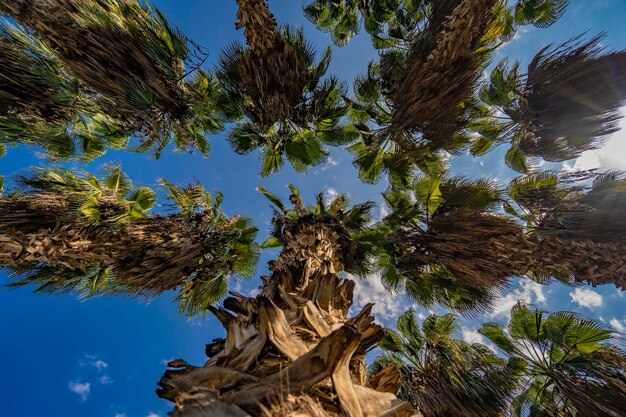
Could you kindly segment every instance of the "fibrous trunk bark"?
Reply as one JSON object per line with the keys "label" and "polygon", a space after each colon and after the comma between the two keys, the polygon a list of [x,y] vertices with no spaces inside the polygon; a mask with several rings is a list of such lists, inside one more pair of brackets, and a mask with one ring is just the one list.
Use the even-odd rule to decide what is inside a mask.
{"label": "fibrous trunk bark", "polygon": [[458,278],[473,286],[480,287],[503,283],[513,276],[523,276],[531,272],[551,276],[565,276],[573,281],[589,283],[593,285],[613,283],[618,288],[626,289],[626,244],[622,242],[595,242],[589,239],[563,240],[551,235],[545,237],[526,233],[521,226],[509,220],[490,215],[466,213],[460,211],[444,216],[434,216],[428,233],[399,232],[394,239],[403,249],[402,263],[404,267],[410,268],[427,263],[441,263]]}
{"label": "fibrous trunk bark", "polygon": [[[492,10],[497,0],[458,0],[440,2],[427,29],[433,33],[436,43],[429,55],[424,58],[415,53],[410,57],[404,80],[400,83],[394,96],[395,110],[393,115],[391,129],[396,131],[417,129],[438,145],[443,146],[457,128],[456,121],[461,103],[471,96],[475,83],[479,76],[482,59],[475,51],[494,17]],[[452,13],[446,14],[453,7]],[[401,144],[406,147],[411,144]]]}
{"label": "fibrous trunk bark", "polygon": [[173,361],[159,383],[158,395],[176,403],[172,416],[331,416],[365,417],[374,416],[418,416],[408,404],[398,400],[388,387],[399,384],[399,374],[395,376],[397,381],[376,382],[370,386],[366,376],[365,356],[384,335],[384,329],[373,322],[370,304],[354,317],[349,318],[348,313],[352,303],[354,282],[336,276],[343,269],[339,236],[333,229],[321,223],[300,225],[296,233],[289,235],[279,259],[270,263],[272,275],[263,279],[262,293],[253,298],[234,293],[224,303],[223,307],[210,309],[226,328],[226,339],[215,339],[206,349],[209,359],[203,367],[194,367],[181,360]]}
{"label": "fibrous trunk bark", "polygon": [[101,223],[91,223],[81,215],[76,206],[70,199],[56,194],[40,193],[32,196],[0,198],[0,267],[27,267],[46,266],[77,270],[85,270],[89,265],[98,264],[105,268],[110,268],[118,283],[132,286],[139,292],[147,295],[157,294],[180,286],[194,273],[205,266],[198,263],[199,259],[228,243],[227,235],[214,227],[203,227],[204,217],[198,216],[194,220],[177,214],[167,217],[153,216],[121,224],[107,223],[106,218],[116,218],[125,209],[110,198],[99,199],[100,210],[105,218]]}

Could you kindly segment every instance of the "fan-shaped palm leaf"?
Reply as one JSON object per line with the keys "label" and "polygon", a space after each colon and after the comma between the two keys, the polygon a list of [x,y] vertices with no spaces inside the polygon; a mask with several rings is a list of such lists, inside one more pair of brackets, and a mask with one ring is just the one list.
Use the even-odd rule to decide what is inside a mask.
{"label": "fan-shaped palm leaf", "polygon": [[78,175],[66,170],[41,169],[28,176],[18,178],[19,187],[14,193],[0,199],[0,265],[11,269],[18,279],[12,286],[34,284],[40,292],[79,292],[86,296],[110,293],[153,296],[168,290],[178,289],[177,300],[182,311],[190,315],[205,312],[209,305],[224,296],[227,282],[231,274],[252,275],[257,257],[255,241],[256,230],[247,219],[239,217],[228,218],[219,208],[222,195],[215,196],[213,206],[208,194],[197,184],[182,190],[164,181],[181,212],[164,217],[146,214],[156,201],[156,194],[148,188],[135,188],[119,167],[110,167],[101,179],[86,173]]}
{"label": "fan-shaped palm leaf", "polygon": [[595,321],[582,318],[571,312],[559,312],[551,314],[538,310],[532,311],[525,305],[517,304],[511,311],[511,318],[506,333],[498,324],[485,324],[479,331],[510,357],[526,362],[524,377],[528,383],[512,403],[513,416],[528,415],[532,416],[553,415],[576,416],[619,416],[626,405],[626,380],[624,376],[625,355],[614,343],[614,334]]}
{"label": "fan-shaped palm leaf", "polygon": [[441,316],[431,315],[424,320],[420,330],[412,310],[404,313],[397,321],[397,332],[388,328],[388,337],[379,344],[384,355],[375,361],[370,371],[379,371],[389,364],[396,364],[401,370],[403,384],[399,397],[409,401],[427,417],[461,416],[500,416],[506,409],[507,402],[517,384],[517,377],[520,371],[518,362],[503,360],[494,355],[487,347],[478,344],[470,345],[453,337],[458,328],[455,317],[451,314]]}

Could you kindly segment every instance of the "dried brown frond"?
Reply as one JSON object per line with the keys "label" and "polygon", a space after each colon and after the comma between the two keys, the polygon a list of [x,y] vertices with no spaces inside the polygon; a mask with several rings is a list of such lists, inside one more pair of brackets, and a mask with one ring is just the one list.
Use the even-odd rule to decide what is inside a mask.
{"label": "dried brown frond", "polygon": [[[496,0],[465,0],[458,4],[443,24],[443,30],[437,33],[434,49],[424,59],[415,53],[410,59],[406,73],[393,98],[395,107],[391,125],[391,131],[414,130],[431,136],[435,140],[445,140],[455,129],[454,122],[460,111],[460,106],[473,92],[484,58],[478,50],[482,45],[483,38],[490,27],[494,18],[493,11]],[[445,11],[434,15],[434,23],[439,24]],[[441,10],[447,10],[444,6]]]}
{"label": "dried brown frond", "polygon": [[239,20],[236,24],[237,29],[244,28],[244,33],[248,47],[256,52],[261,53],[273,47],[274,43],[277,23],[275,18],[269,9],[266,0],[237,0],[238,7],[237,16]]}
{"label": "dried brown frond", "polygon": [[594,242],[590,240],[561,240],[554,236],[542,238],[535,234],[527,235],[520,226],[511,221],[497,216],[469,213],[459,211],[433,217],[429,231],[398,232],[397,242],[404,242],[405,248],[401,265],[408,269],[426,265],[442,265],[460,280],[478,288],[505,283],[509,277],[526,275],[530,272],[548,276],[569,277],[571,281],[588,282],[594,285],[612,283],[619,288],[626,288],[626,244],[622,242]]}

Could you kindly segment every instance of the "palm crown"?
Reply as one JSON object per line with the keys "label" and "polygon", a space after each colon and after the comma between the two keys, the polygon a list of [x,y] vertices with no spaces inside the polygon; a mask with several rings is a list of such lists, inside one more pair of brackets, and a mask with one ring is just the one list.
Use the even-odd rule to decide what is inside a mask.
{"label": "palm crown", "polygon": [[500,416],[505,412],[507,403],[517,385],[518,377],[524,366],[518,359],[506,360],[498,357],[485,346],[478,344],[471,345],[454,337],[454,333],[458,331],[458,325],[455,317],[451,313],[442,316],[430,315],[424,319],[420,328],[415,318],[413,310],[409,310],[400,316],[397,322],[397,330],[386,329],[388,335],[380,344],[382,355],[376,359],[370,368],[370,373],[376,374],[393,365],[399,368],[403,382],[400,397],[409,401],[427,417],[462,416]]}
{"label": "palm crown", "polygon": [[257,253],[254,241],[256,230],[246,218],[226,216],[220,209],[222,198],[219,192],[214,198],[197,184],[182,189],[162,180],[179,212],[165,217],[147,214],[156,202],[156,193],[147,187],[135,188],[119,167],[112,167],[101,180],[90,173],[76,175],[66,170],[43,169],[18,179],[19,188],[2,199],[0,212],[1,265],[9,268],[18,279],[12,286],[35,284],[38,291],[53,293],[77,292],[87,296],[122,293],[151,296],[177,288],[180,310],[192,315],[202,312],[211,304],[225,295],[228,279],[233,272],[247,277],[254,272]]}
{"label": "palm crown", "polygon": [[506,332],[497,324],[485,324],[480,332],[511,358],[525,363],[524,386],[510,405],[513,416],[619,416],[626,404],[623,395],[626,389],[626,380],[624,376],[624,353],[614,344],[615,334],[595,321],[582,318],[574,313],[560,312],[549,314],[540,310],[530,310],[526,305],[518,304],[511,310],[511,318]]}

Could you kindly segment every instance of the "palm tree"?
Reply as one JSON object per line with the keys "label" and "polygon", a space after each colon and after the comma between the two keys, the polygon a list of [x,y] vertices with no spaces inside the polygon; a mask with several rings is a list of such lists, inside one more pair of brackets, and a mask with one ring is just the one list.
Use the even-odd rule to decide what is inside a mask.
{"label": "palm tree", "polygon": [[271,275],[264,277],[260,296],[248,297],[235,293],[224,301],[223,307],[210,307],[210,311],[223,323],[227,334],[225,339],[216,339],[205,349],[209,359],[203,367],[194,367],[181,360],[171,361],[169,369],[160,381],[158,395],[177,404],[173,415],[182,416],[203,415],[268,415],[353,416],[376,415],[417,416],[409,404],[398,401],[393,393],[378,391],[368,387],[364,360],[367,353],[384,335],[383,328],[374,323],[369,304],[353,318],[347,316],[352,302],[354,282],[338,278],[339,272],[366,273],[370,236],[367,226],[371,204],[353,206],[350,210],[345,195],[326,204],[322,196],[318,196],[316,206],[304,207],[297,189],[291,185],[293,209],[287,209],[281,199],[264,189],[259,189],[275,204],[274,231],[263,246],[282,246],[282,251],[276,260],[269,263]]}
{"label": "palm tree", "polygon": [[388,336],[379,345],[382,355],[377,358],[370,368],[370,372],[374,377],[389,367],[396,367],[402,376],[401,398],[411,402],[426,417],[452,417],[456,416],[479,417],[499,417],[505,414],[509,400],[518,384],[518,377],[523,368],[518,360],[512,359],[508,361],[498,357],[485,346],[480,344],[471,345],[453,337],[458,328],[455,316],[449,313],[443,316],[431,315],[425,318],[420,328],[415,319],[413,310],[409,310],[400,316],[397,322],[397,332],[387,328]]}
{"label": "palm tree", "polygon": [[[435,21],[435,26],[439,26],[441,20],[447,16],[454,5],[455,1],[415,0],[406,1],[392,0],[314,0],[304,7],[306,16],[322,31],[330,32],[333,42],[339,46],[345,46],[359,31],[362,25],[371,37],[375,48],[386,48],[396,45],[407,37],[426,16]],[[517,26],[531,24],[537,27],[545,28],[556,22],[567,9],[568,0],[519,0],[501,9],[499,18],[508,25],[502,35],[512,38]]]}
{"label": "palm tree", "polygon": [[83,83],[83,88],[96,97],[101,111],[115,120],[112,124],[129,136],[138,135],[143,142],[137,149],[142,151],[154,147],[157,157],[173,135],[176,146],[182,149],[193,148],[207,155],[208,147],[204,133],[212,133],[222,129],[222,119],[216,111],[216,104],[219,100],[216,81],[207,73],[202,71],[190,79],[186,77],[199,67],[198,59],[203,55],[179,30],[171,26],[161,13],[136,0],[123,1],[113,0],[57,0],[53,1],[19,0],[0,5],[0,13],[8,15],[23,25],[35,31],[36,35],[54,52],[67,71]]}
{"label": "palm tree", "polygon": [[9,286],[36,285],[36,291],[48,293],[80,293],[86,296],[105,294],[129,294],[153,296],[176,288],[181,311],[191,315],[205,310],[207,306],[224,296],[229,276],[233,273],[248,275],[253,274],[256,257],[254,240],[256,232],[247,219],[238,217],[228,218],[219,208],[222,198],[219,193],[211,207],[211,196],[199,184],[180,189],[163,180],[180,212],[165,217],[147,214],[156,202],[156,194],[149,187],[135,188],[119,167],[111,167],[102,179],[87,173],[76,175],[67,170],[37,169],[32,175],[18,178],[19,189],[0,199],[0,265],[9,269],[17,279]]}
{"label": "palm tree", "polygon": [[525,78],[520,75],[519,62],[510,67],[504,59],[492,73],[490,80],[480,91],[481,100],[504,115],[493,118],[493,113],[475,123],[474,127],[481,136],[474,141],[473,154],[482,154],[498,143],[507,142],[512,145],[506,155],[506,162],[511,168],[524,173],[533,167],[533,158],[540,157],[547,161],[562,161],[576,158],[586,150],[599,148],[607,137],[618,130],[618,123],[621,117],[620,110],[626,99],[626,51],[607,52],[599,45],[604,35],[598,35],[585,42],[579,36],[554,48],[544,47],[530,63]]}
{"label": "palm tree", "polygon": [[[547,277],[556,277],[567,282],[612,283],[624,289],[624,273],[626,269],[626,246],[618,224],[615,233],[606,232],[607,226],[585,235],[586,226],[581,226],[581,233],[577,233],[576,228],[584,220],[601,224],[603,215],[608,215],[612,206],[606,202],[620,198],[624,182],[611,182],[603,187],[599,183],[597,191],[578,198],[580,204],[550,220],[544,218],[538,229],[527,228],[495,211],[503,196],[494,183],[487,180],[469,181],[462,178],[446,178],[444,174],[417,177],[409,188],[390,190],[385,197],[393,212],[385,219],[384,233],[383,279],[390,288],[403,289],[417,301],[427,306],[439,303],[459,311],[490,308],[494,291],[506,285],[511,276],[529,276],[541,281]],[[604,211],[593,211],[594,206],[604,207]],[[505,209],[512,205],[505,201]],[[534,197],[533,201],[543,204]]]}
{"label": "palm tree", "polygon": [[560,312],[549,314],[540,310],[531,311],[526,305],[518,304],[511,309],[511,317],[506,332],[496,323],[485,324],[480,332],[512,359],[527,363],[524,374],[525,386],[511,402],[512,416],[557,416],[561,417],[588,416],[617,417],[623,414],[626,404],[626,379],[624,375],[626,357],[623,351],[615,345],[615,334],[594,320],[582,318],[572,312]]}
{"label": "palm tree", "polygon": [[128,135],[113,124],[110,118],[98,112],[98,105],[81,86],[79,80],[69,74],[54,52],[34,35],[5,21],[0,21],[0,110],[0,158],[6,151],[6,147],[19,143],[32,144],[44,148],[47,156],[57,160],[76,158],[90,160],[104,153],[106,148],[122,148],[128,144]]}
{"label": "palm tree", "polygon": [[383,254],[379,259],[383,281],[389,289],[401,290],[423,306],[430,308],[440,304],[459,312],[474,312],[489,311],[499,290],[505,285],[513,270],[491,251],[499,251],[499,246],[490,244],[518,230],[518,225],[493,214],[501,198],[501,193],[495,183],[487,179],[472,181],[459,177],[448,178],[444,172],[414,177],[409,187],[392,187],[383,195],[392,212],[383,220]]}
{"label": "palm tree", "polygon": [[[505,210],[510,214],[526,222],[527,232],[545,239],[557,239],[562,242],[575,244],[580,241],[589,246],[599,245],[607,248],[607,255],[614,258],[613,268],[586,280],[595,285],[599,284],[614,283],[617,287],[626,288],[626,282],[620,272],[611,272],[620,269],[620,262],[625,262],[621,250],[626,242],[626,221],[623,217],[623,212],[616,208],[622,206],[626,198],[626,182],[622,173],[614,172],[600,174],[593,172],[576,172],[568,174],[553,172],[543,172],[536,174],[529,174],[516,179],[507,187],[511,202],[505,202]],[[608,259],[603,265],[610,266]]]}
{"label": "palm tree", "polygon": [[384,171],[404,181],[416,167],[426,171],[439,164],[440,152],[457,153],[471,141],[464,128],[468,121],[476,117],[477,108],[472,97],[476,83],[491,51],[496,47],[506,28],[506,20],[501,18],[506,8],[498,1],[457,1],[429,2],[429,7],[416,4],[406,7],[416,7],[418,12],[406,14],[414,19],[402,19],[405,30],[390,31],[396,38],[380,52],[380,62],[369,66],[368,75],[357,79],[354,87],[355,97],[351,102],[351,118],[363,139],[349,149],[355,154],[355,163],[364,181],[375,182]]}
{"label": "palm tree", "polygon": [[[393,181],[406,181],[415,168],[427,171],[441,164],[441,152],[454,154],[463,150],[472,142],[472,153],[485,152],[491,136],[498,126],[498,120],[488,107],[475,99],[480,75],[488,63],[492,52],[512,37],[518,25],[532,24],[539,27],[549,26],[559,18],[567,6],[567,0],[521,0],[512,6],[500,1],[424,1],[392,2],[397,8],[391,13],[392,5],[385,2],[362,2],[317,0],[305,8],[310,18],[322,29],[332,30],[339,39],[346,40],[358,25],[359,12],[377,48],[381,49],[379,63],[370,64],[367,75],[356,80],[354,87],[355,97],[351,102],[350,117],[362,138],[349,149],[355,156],[354,164],[365,182],[376,182],[384,172],[390,174]],[[477,131],[487,138],[473,139]],[[373,12],[380,4],[381,10]]]}
{"label": "palm tree", "polygon": [[262,150],[261,177],[278,172],[283,166],[285,157],[297,171],[304,171],[309,166],[317,165],[325,160],[328,153],[324,144],[338,145],[354,141],[358,135],[352,126],[342,124],[341,119],[348,109],[342,98],[346,93],[343,85],[335,78],[322,79],[330,62],[330,48],[328,48],[320,62],[315,63],[315,52],[304,38],[301,30],[294,30],[288,27],[278,28],[265,0],[238,0],[238,28],[243,27],[247,46],[236,43],[224,50],[218,75],[228,98],[231,118],[243,117],[229,134],[229,140],[235,151],[241,154],[248,153],[258,148]]}

